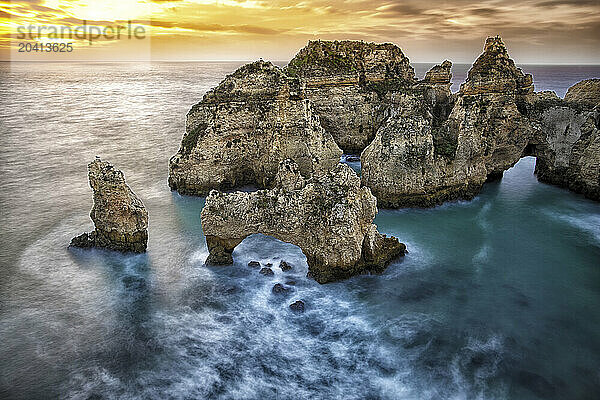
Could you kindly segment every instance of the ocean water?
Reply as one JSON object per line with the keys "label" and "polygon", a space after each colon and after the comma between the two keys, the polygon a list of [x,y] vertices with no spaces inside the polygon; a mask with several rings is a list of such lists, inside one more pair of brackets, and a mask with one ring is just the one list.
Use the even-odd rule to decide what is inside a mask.
{"label": "ocean water", "polygon": [[[600,390],[600,204],[558,188],[538,183],[533,175],[535,159],[525,157],[498,182],[488,184],[474,201],[450,203],[430,210],[381,210],[376,221],[381,231],[404,240],[411,253],[390,265],[384,273],[321,286],[306,277],[306,259],[297,247],[260,235],[250,236],[235,249],[233,267],[204,267],[207,252],[199,217],[205,199],[178,195],[167,188],[167,160],[178,149],[188,108],[240,63],[157,63],[1,64],[0,78],[0,399],[72,398],[219,399],[594,399]],[[66,249],[71,237],[93,228],[88,216],[92,203],[85,165],[98,154],[124,171],[128,183],[143,200],[150,214],[148,253],[143,255],[126,255],[100,250]],[[583,78],[600,77],[599,66],[522,66],[526,72],[533,72],[538,89],[551,89],[563,96],[568,86]],[[252,259],[276,264],[283,259],[295,267],[287,274],[276,268],[274,277],[265,277],[245,265]],[[295,280],[292,292],[282,297],[270,293],[274,283]],[[292,314],[287,306],[299,298],[306,302],[305,314]],[[468,66],[454,66],[455,88],[465,74]],[[416,72],[422,76],[430,65],[419,64]]]}

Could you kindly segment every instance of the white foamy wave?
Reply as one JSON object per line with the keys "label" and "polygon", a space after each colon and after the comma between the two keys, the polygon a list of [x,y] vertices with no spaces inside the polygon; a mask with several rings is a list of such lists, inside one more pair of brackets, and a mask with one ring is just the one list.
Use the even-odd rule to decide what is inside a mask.
{"label": "white foamy wave", "polygon": [[545,211],[545,214],[549,217],[566,223],[572,227],[585,232],[591,236],[596,243],[600,243],[600,214],[566,214],[558,212]]}

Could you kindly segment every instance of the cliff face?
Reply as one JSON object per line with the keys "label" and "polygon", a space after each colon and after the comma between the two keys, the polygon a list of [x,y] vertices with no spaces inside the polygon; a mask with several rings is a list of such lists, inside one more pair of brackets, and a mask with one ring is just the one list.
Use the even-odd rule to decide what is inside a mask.
{"label": "cliff face", "polygon": [[382,121],[380,110],[384,94],[391,90],[397,90],[409,87],[416,82],[413,69],[401,49],[392,44],[380,44],[352,41],[310,41],[286,66],[285,71],[289,76],[298,77],[325,130],[331,134],[339,147],[347,153],[359,153],[370,143]]}
{"label": "cliff face", "polygon": [[542,93],[537,96],[530,112],[536,131],[535,136],[526,150],[529,154],[537,157],[535,172],[539,180],[573,190],[595,200],[600,200],[600,80],[583,81],[570,88],[564,100],[560,99],[553,93]]}
{"label": "cliff face", "polygon": [[126,183],[122,172],[116,169],[109,163],[98,158],[88,165],[88,174],[90,186],[93,191],[94,204],[90,216],[95,226],[95,230],[73,238],[70,245],[76,247],[101,247],[124,252],[142,252],[146,250],[148,235],[147,229],[148,225],[148,214],[142,202]]}
{"label": "cliff face", "polygon": [[591,108],[600,105],[600,79],[589,79],[580,82],[569,88],[565,96],[565,101],[577,104],[581,106]]}
{"label": "cliff face", "polygon": [[381,206],[393,207],[414,206],[429,207],[447,200],[473,198],[486,180],[497,176],[518,161],[532,134],[529,120],[522,112],[530,100],[533,89],[531,76],[523,74],[508,56],[506,49],[499,37],[487,39],[482,55],[476,60],[455,100],[449,91],[444,64],[432,68],[414,94],[393,93],[390,97],[391,110],[389,118],[378,131],[374,141],[362,154],[363,184],[371,188]]}
{"label": "cliff face", "polygon": [[200,102],[191,109],[187,116],[186,129],[179,152],[170,160],[169,186],[183,194],[205,195],[212,189],[224,189],[251,184],[266,188],[272,184],[280,161],[287,158],[294,159],[298,164],[301,174],[308,177],[317,172],[331,169],[339,160],[341,151],[328,133],[322,129],[318,116],[313,113],[310,103],[304,97],[297,79],[287,77],[280,69],[268,62],[259,61],[244,66],[225,78],[218,87],[208,92]]}
{"label": "cliff face", "polygon": [[274,188],[250,193],[243,192],[225,193],[212,190],[201,213],[202,226],[205,233],[210,254],[207,260],[209,264],[232,264],[232,251],[247,235],[262,233],[299,246],[306,256],[309,267],[309,275],[322,284],[368,271],[382,271],[393,258],[404,254],[406,247],[394,238],[387,238],[379,233],[372,223],[377,211],[375,198],[368,188],[360,187],[360,180],[348,165],[339,164],[329,172],[313,176],[308,182],[303,179],[296,163],[288,159],[281,163]]}
{"label": "cliff face", "polygon": [[206,95],[188,114],[186,133],[178,153],[171,159],[169,185],[182,193],[205,195],[211,189],[225,189],[251,184],[272,188],[279,161],[289,158],[297,162],[301,175],[306,178],[328,171],[337,164],[342,148],[347,152],[362,152],[362,184],[370,188],[381,207],[433,206],[449,200],[469,199],[475,196],[487,180],[498,178],[524,155],[538,156],[536,171],[539,179],[597,198],[597,113],[600,96],[600,79],[580,82],[569,90],[564,100],[534,91],[532,77],[517,68],[500,37],[489,37],[457,95],[450,92],[452,64],[448,61],[433,67],[420,82],[416,80],[408,59],[396,45],[351,41],[312,41],[296,55],[283,71],[269,63],[261,61],[243,66]]}

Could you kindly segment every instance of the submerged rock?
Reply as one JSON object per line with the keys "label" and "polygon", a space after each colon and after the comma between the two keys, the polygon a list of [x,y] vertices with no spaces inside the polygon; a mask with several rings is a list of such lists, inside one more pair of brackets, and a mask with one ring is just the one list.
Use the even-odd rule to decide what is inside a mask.
{"label": "submerged rock", "polygon": [[284,70],[288,75],[299,78],[305,90],[306,97],[310,100],[325,130],[330,133],[340,148],[349,153],[360,153],[371,141],[382,120],[379,111],[382,104],[382,97],[389,91],[408,87],[415,83],[414,71],[409,60],[396,45],[389,43],[379,44],[360,41],[318,41],[311,41],[290,61]]}
{"label": "submerged rock", "polygon": [[257,233],[262,233],[299,246],[307,258],[310,276],[320,283],[333,281],[370,271],[381,272],[392,259],[405,253],[406,247],[395,238],[382,236],[372,222],[377,212],[376,200],[368,188],[360,186],[360,180],[349,166],[340,163],[329,172],[314,176],[309,182],[302,181],[293,161],[287,160],[280,164],[278,175],[294,173],[298,179],[275,179],[281,184],[270,190],[261,190],[250,193],[244,192],[226,193],[211,191],[200,216],[210,255],[207,262],[232,263],[232,250],[247,236]]}
{"label": "submerged rock", "polygon": [[170,161],[169,184],[172,189],[184,194],[205,195],[212,189],[229,189],[251,184],[264,188],[272,186],[280,161],[289,158],[295,160],[302,175],[307,178],[319,171],[326,171],[338,163],[341,153],[330,134],[324,131],[308,100],[304,98],[298,79],[287,77],[277,66],[261,60],[241,67],[205,95],[201,102],[192,107],[187,116],[186,129],[179,151]]}
{"label": "submerged rock", "polygon": [[273,276],[274,274],[273,270],[271,268],[267,267],[264,267],[260,269],[259,273],[262,275],[269,276]]}
{"label": "submerged rock", "polygon": [[292,289],[281,284],[282,283],[278,283],[274,285],[272,289],[272,293],[277,294],[284,294],[289,293]]}
{"label": "submerged rock", "polygon": [[129,187],[126,183],[123,173],[115,168],[109,163],[97,158],[88,165],[88,171],[89,183],[93,191],[94,204],[90,216],[95,226],[95,230],[89,233],[85,233],[72,239],[70,246],[79,247],[99,247],[126,252],[144,252],[147,246],[148,232],[148,214],[142,202]]}
{"label": "submerged rock", "polygon": [[248,264],[249,267],[256,268],[260,267],[260,262],[256,261],[250,261]]}
{"label": "submerged rock", "polygon": [[285,271],[290,271],[292,268],[292,266],[286,262],[285,261],[281,261],[279,265],[279,267],[282,271],[287,272]]}
{"label": "submerged rock", "polygon": [[301,300],[299,300],[289,305],[289,308],[293,311],[299,313],[304,313],[305,309],[305,303]]}

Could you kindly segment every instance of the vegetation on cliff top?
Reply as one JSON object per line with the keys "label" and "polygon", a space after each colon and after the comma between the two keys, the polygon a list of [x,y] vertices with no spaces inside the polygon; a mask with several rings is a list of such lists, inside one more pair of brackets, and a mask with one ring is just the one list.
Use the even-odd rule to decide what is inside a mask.
{"label": "vegetation on cliff top", "polygon": [[311,42],[308,46],[302,49],[290,62],[284,70],[288,75],[294,77],[300,75],[302,70],[310,68],[312,69],[319,68],[338,72],[349,73],[358,72],[360,69],[355,57],[352,55],[342,54],[333,47],[337,46],[338,42]]}

